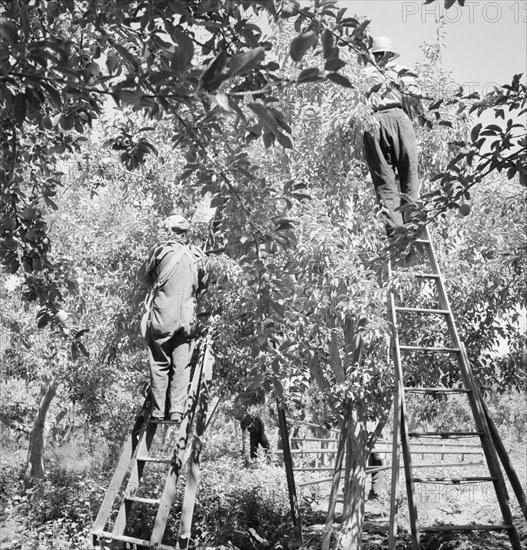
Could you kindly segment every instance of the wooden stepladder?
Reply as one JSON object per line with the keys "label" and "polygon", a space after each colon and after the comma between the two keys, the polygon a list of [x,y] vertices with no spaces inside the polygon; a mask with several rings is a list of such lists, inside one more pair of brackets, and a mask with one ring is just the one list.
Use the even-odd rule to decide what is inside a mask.
{"label": "wooden stepladder", "polygon": [[[412,270],[413,291],[389,292],[389,315],[393,330],[392,351],[396,380],[392,458],[392,476],[389,545],[390,550],[396,548],[399,505],[399,472],[401,451],[403,459],[413,550],[421,549],[420,536],[421,532],[504,531],[508,534],[513,550],[521,550],[521,542],[513,522],[508,493],[501,467],[505,469],[521,508],[527,520],[527,509],[525,495],[476,385],[466,351],[459,337],[442,275],[439,269],[428,229],[424,228],[421,239],[414,241],[412,263],[407,259],[406,266]],[[450,484],[458,486],[466,484],[485,484],[493,488],[504,521],[500,524],[481,524],[418,526],[416,484]],[[414,444],[427,439],[449,439],[478,442],[485,458],[486,474],[477,476],[428,477],[414,474],[413,458],[419,453]],[[439,400],[458,399],[466,410],[470,426],[456,429],[442,426],[430,430],[410,431],[408,424],[407,405],[412,395],[425,399]],[[422,385],[417,385],[411,371],[416,366],[428,365],[424,376],[427,381]],[[437,345],[437,328],[444,324],[443,341]],[[388,273],[391,281],[395,270],[395,260],[389,260]],[[427,332],[435,329],[436,337],[428,337]],[[424,378],[422,369],[419,379]]]}
{"label": "wooden stepladder", "polygon": [[[190,385],[186,408],[181,424],[176,425],[169,421],[152,420],[152,402],[149,394],[136,418],[132,431],[127,440],[91,531],[92,544],[97,547],[102,539],[114,541],[112,547],[119,547],[136,549],[153,548],[160,550],[177,550],[187,548],[189,540],[198,480],[202,440],[206,424],[208,400],[214,362],[210,338],[200,346]],[[163,539],[176,492],[177,483],[183,468],[188,462],[187,477],[176,546],[163,544]],[[163,490],[159,497],[140,496],[148,466],[168,466]],[[134,528],[134,505],[157,509],[153,521],[148,539],[130,535],[129,530]],[[157,457],[154,437],[157,431],[162,432],[161,455]],[[167,448],[172,438],[172,455],[168,454]],[[170,430],[176,430],[175,439],[170,437]],[[139,521],[145,521],[142,512]]]}

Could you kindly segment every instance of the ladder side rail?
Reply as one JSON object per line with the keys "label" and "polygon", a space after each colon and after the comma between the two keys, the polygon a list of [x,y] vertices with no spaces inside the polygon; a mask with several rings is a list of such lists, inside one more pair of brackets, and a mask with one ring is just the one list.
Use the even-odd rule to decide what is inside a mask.
{"label": "ladder side rail", "polygon": [[430,249],[430,261],[434,271],[439,275],[437,283],[441,307],[448,311],[447,321],[455,347],[459,347],[461,351],[458,355],[460,369],[466,388],[471,389],[471,393],[467,394],[477,430],[485,433],[480,439],[490,473],[497,479],[493,483],[505,523],[511,526],[508,533],[514,550],[521,550],[521,544],[519,538],[512,521],[512,515],[509,504],[508,494],[495,449],[493,445],[489,427],[481,403],[481,399],[476,399],[477,388],[466,350],[460,339],[457,329],[449,300],[447,295],[443,278],[436,259],[433,245],[430,237],[428,228],[426,228]]}
{"label": "ladder side rail", "polygon": [[527,522],[527,500],[526,495],[522,487],[521,483],[513,466],[494,422],[490,415],[486,404],[478,389],[477,396],[480,401],[489,425],[490,433],[499,457],[508,477],[521,509],[524,516]]}
{"label": "ladder side rail", "polygon": [[179,429],[177,445],[173,455],[170,468],[165,483],[158,510],[156,516],[150,540],[150,544],[154,547],[162,543],[162,541],[176,489],[176,485],[183,466],[183,462],[190,438],[194,416],[199,395],[207,347],[206,343],[199,351],[198,363],[194,371],[187,399],[187,407]]}
{"label": "ladder side rail", "polygon": [[[399,515],[400,499],[400,478],[401,438],[403,413],[402,413],[404,401],[404,381],[400,359],[401,357],[399,352],[399,363],[394,362],[395,379],[394,410],[394,419],[392,439],[392,459],[390,509],[390,518],[388,542],[389,550],[395,550],[397,541],[397,535]],[[388,304],[390,319],[392,323],[392,341],[390,345],[393,354],[395,350],[395,345],[394,340],[398,335],[396,322],[395,305],[395,300],[390,292]],[[388,279],[390,280],[393,275],[391,259],[387,261]]]}
{"label": "ladder side rail", "polygon": [[395,550],[396,546],[400,499],[400,432],[401,404],[401,393],[400,389],[401,385],[396,372],[396,387],[393,404],[394,408],[394,422],[393,429],[391,477],[390,510],[390,517],[388,546],[389,550]]}
{"label": "ladder side rail", "polygon": [[296,488],[294,477],[292,456],[291,455],[290,442],[285,411],[277,396],[276,400],[280,434],[283,449],[284,465],[286,473],[290,503],[292,519],[296,541],[298,546],[302,546],[303,541]]}
{"label": "ladder side rail", "polygon": [[487,418],[482,405],[483,400],[480,394],[478,386],[474,378],[465,347],[461,345],[462,350],[461,355],[462,362],[466,364],[466,369],[469,376],[469,383],[473,391],[469,396],[469,400],[473,410],[477,429],[485,432],[485,436],[481,438],[482,445],[489,470],[492,476],[496,478],[493,482],[498,501],[503,517],[505,524],[509,525],[508,534],[513,550],[521,550],[521,543],[517,532],[514,526],[513,518],[509,503],[509,497],[504,478],[500,465],[496,449],[494,446]]}
{"label": "ladder side rail", "polygon": [[408,430],[406,424],[406,406],[404,392],[404,379],[401,356],[394,294],[390,292],[389,299],[389,312],[393,333],[393,357],[398,383],[398,389],[400,397],[400,420],[399,424],[406,485],[409,515],[413,545],[414,550],[419,550],[420,546],[420,536],[418,528],[418,517],[414,496],[414,485],[411,454]]}
{"label": "ladder side rail", "polygon": [[[449,330],[453,341],[453,345],[461,350],[461,340],[454,320],[454,316],[446,290],[444,279],[436,258],[435,250],[432,241],[428,227],[425,227],[425,233],[429,242],[429,260],[431,264],[433,272],[438,275],[436,281],[439,297],[440,307],[448,312],[446,318]],[[470,367],[462,359],[462,354],[457,353],[458,361],[460,368],[464,385],[466,389],[471,389],[470,382]]]}
{"label": "ladder side rail", "polygon": [[188,543],[190,539],[195,500],[199,481],[200,471],[201,452],[203,447],[203,435],[208,425],[208,420],[207,416],[208,408],[208,401],[212,379],[214,360],[214,356],[211,348],[212,342],[208,341],[204,361],[203,383],[198,403],[198,407],[196,423],[196,432],[193,441],[186,486],[183,501],[180,522],[178,537],[178,547],[182,550],[188,547]]}
{"label": "ladder side rail", "polygon": [[[112,532],[116,535],[123,535],[125,530],[128,519],[131,510],[132,502],[126,498],[132,496],[132,492],[135,492],[139,487],[142,476],[145,463],[136,459],[133,462],[129,478],[122,496],[119,507],[119,511],[116,518]],[[142,455],[147,457],[158,425],[154,423],[149,423],[144,434],[139,444],[138,449],[137,456]]]}
{"label": "ladder side rail", "polygon": [[346,445],[347,434],[349,430],[348,424],[350,415],[348,410],[349,402],[345,409],[345,415],[342,425],[341,434],[338,443],[337,453],[335,457],[335,461],[333,471],[332,483],[330,493],[328,509],[321,547],[322,550],[330,550],[330,545],[337,500],[337,496],[342,475],[344,457]]}
{"label": "ladder side rail", "polygon": [[131,433],[128,437],[123,448],[120,458],[110,482],[97,516],[92,526],[93,544],[96,545],[97,533],[103,531],[114,504],[118,498],[122,483],[132,466],[132,459],[142,438],[150,420],[152,404],[150,392],[146,397],[140,410],[137,416]]}

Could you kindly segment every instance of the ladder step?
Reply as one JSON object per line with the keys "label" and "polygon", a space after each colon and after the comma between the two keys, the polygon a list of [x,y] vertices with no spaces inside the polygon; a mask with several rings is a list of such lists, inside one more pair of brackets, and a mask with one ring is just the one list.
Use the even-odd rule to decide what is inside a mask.
{"label": "ladder step", "polygon": [[137,457],[137,461],[165,464],[169,464],[173,463],[171,458],[167,458],[145,457]]}
{"label": "ladder step", "polygon": [[[91,533],[94,537],[107,539],[114,540],[149,549],[153,548],[150,541],[133,537],[122,535],[118,535],[111,532],[103,531]],[[156,550],[174,550],[173,546],[162,544],[158,544],[155,546]]]}
{"label": "ladder step", "polygon": [[485,435],[485,432],[471,431],[467,431],[465,432],[462,431],[458,432],[409,432],[408,435],[410,437],[428,437],[426,436],[435,437],[440,437],[446,439],[453,437],[480,437]]}
{"label": "ladder step", "polygon": [[168,419],[155,418],[151,418],[150,423],[159,424],[177,425],[181,425],[181,421],[177,421]]}
{"label": "ladder step", "polygon": [[472,389],[444,388],[430,388],[408,387],[404,387],[404,391],[411,393],[439,394],[460,393],[472,393]]}
{"label": "ladder step", "polygon": [[433,477],[419,478],[417,477],[413,479],[414,482],[419,483],[449,483],[455,485],[465,483],[478,483],[494,481],[498,479],[495,477],[487,477],[478,476],[474,477],[469,477],[447,478],[442,477],[432,478]]}
{"label": "ladder step", "polygon": [[430,244],[430,240],[426,239],[415,239],[413,242],[413,243],[418,244]]}
{"label": "ladder step", "polygon": [[141,497],[129,496],[125,496],[125,500],[133,502],[136,502],[145,504],[158,505],[160,504],[160,499],[145,498]]}
{"label": "ladder step", "polygon": [[397,312],[408,313],[435,314],[433,315],[450,315],[450,310],[434,309],[416,308],[404,307],[400,307],[396,306],[395,309]]}
{"label": "ladder step", "polygon": [[512,525],[498,524],[490,524],[482,525],[472,524],[470,525],[446,525],[425,527],[421,527],[419,531],[426,532],[435,532],[458,531],[489,531],[508,530],[512,529]]}
{"label": "ladder step", "polygon": [[460,348],[450,347],[426,347],[416,346],[400,345],[399,348],[402,351],[420,351],[427,352],[450,353],[458,353],[462,350]]}
{"label": "ladder step", "polygon": [[415,275],[413,275],[417,278],[436,279],[440,279],[440,275],[435,273],[415,273]]}

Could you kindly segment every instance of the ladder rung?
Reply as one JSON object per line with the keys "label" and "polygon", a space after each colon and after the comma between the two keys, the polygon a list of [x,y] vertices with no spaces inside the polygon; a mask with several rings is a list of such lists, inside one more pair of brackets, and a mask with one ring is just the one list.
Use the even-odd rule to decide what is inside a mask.
{"label": "ladder rung", "polygon": [[418,278],[440,279],[440,275],[435,273],[415,273],[414,277]]}
{"label": "ladder rung", "polygon": [[147,457],[137,457],[137,461],[149,462],[153,463],[168,464],[172,463],[172,459],[171,458],[167,458]]}
{"label": "ladder rung", "polygon": [[[149,549],[152,548],[150,541],[133,537],[122,535],[113,534],[113,533],[105,531],[100,531],[98,532],[93,532],[92,535],[96,537],[120,541],[122,542],[147,548]],[[173,550],[175,547],[162,544],[156,545],[156,550]]]}
{"label": "ladder rung", "polygon": [[159,505],[160,501],[160,499],[156,499],[140,497],[130,496],[126,496],[125,499],[126,500],[133,502],[143,503],[144,504]]}
{"label": "ladder rung", "polygon": [[410,437],[418,437],[435,436],[443,438],[458,437],[478,437],[486,435],[484,432],[470,431],[465,432],[409,432],[408,435]]}
{"label": "ladder rung", "polygon": [[[413,447],[412,447],[411,451],[413,455],[474,455],[478,456],[482,455],[482,450],[464,450],[460,447],[453,447],[442,449],[444,448],[439,447],[434,450],[420,449],[419,450]],[[481,448],[479,445],[477,447]]]}
{"label": "ladder rung", "polygon": [[434,478],[430,477],[422,478],[414,477],[413,481],[417,483],[440,483],[440,482],[453,484],[455,485],[463,483],[471,483],[486,482],[495,481],[498,479],[495,477],[488,477],[476,476],[474,477],[468,477],[448,478],[440,477]]}
{"label": "ladder rung", "polygon": [[402,307],[396,306],[395,309],[396,311],[404,313],[420,313],[425,314],[444,315],[448,315],[450,314],[449,310],[433,309],[418,308]]}
{"label": "ladder rung", "polygon": [[323,471],[329,472],[333,472],[335,468],[331,467],[325,467],[327,468],[319,467],[315,467],[311,468],[305,467],[296,468],[295,466],[294,471],[303,472],[311,471],[315,472],[325,472]]}
{"label": "ladder rung", "polygon": [[472,389],[444,388],[424,388],[408,387],[404,387],[405,392],[431,394],[442,393],[446,394],[451,393],[472,393]]}
{"label": "ladder rung", "polygon": [[470,525],[446,525],[425,527],[421,527],[419,531],[426,532],[435,532],[458,531],[487,531],[510,530],[513,526],[502,524],[495,524],[497,525],[490,524],[482,525],[472,524]]}
{"label": "ladder rung", "polygon": [[426,347],[416,346],[400,345],[399,348],[402,351],[420,351],[427,352],[450,353],[454,353],[462,351],[460,348],[446,347]]}

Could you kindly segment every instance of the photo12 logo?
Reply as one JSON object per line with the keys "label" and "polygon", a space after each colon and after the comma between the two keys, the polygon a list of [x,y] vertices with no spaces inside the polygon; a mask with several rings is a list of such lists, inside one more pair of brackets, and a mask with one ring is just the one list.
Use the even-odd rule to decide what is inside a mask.
{"label": "photo12 logo", "polygon": [[402,22],[406,23],[417,18],[424,23],[442,18],[447,22],[454,23],[462,20],[471,23],[482,21],[488,23],[495,23],[507,21],[517,23],[527,23],[527,2],[518,0],[512,1],[466,1],[463,7],[457,3],[446,9],[442,0],[436,0],[427,4],[420,0],[402,2]]}

